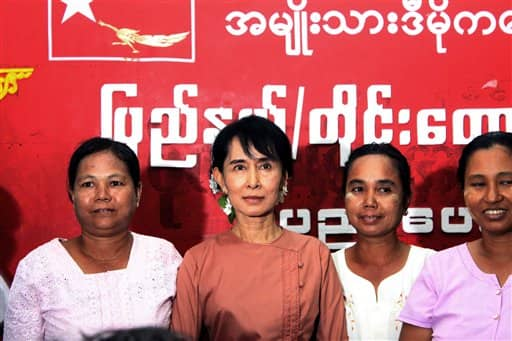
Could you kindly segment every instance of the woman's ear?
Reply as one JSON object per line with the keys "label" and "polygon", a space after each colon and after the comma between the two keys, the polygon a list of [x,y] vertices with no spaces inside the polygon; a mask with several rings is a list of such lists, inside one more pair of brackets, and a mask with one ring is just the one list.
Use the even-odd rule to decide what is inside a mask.
{"label": "woman's ear", "polygon": [[212,174],[215,181],[219,186],[221,191],[225,194],[227,194],[227,189],[225,186],[224,178],[222,172],[217,168],[219,167],[215,167],[212,171]]}
{"label": "woman's ear", "polygon": [[280,187],[282,188],[283,186],[287,186],[287,182],[289,177],[288,174],[289,173],[285,171],[281,180],[281,182]]}
{"label": "woman's ear", "polygon": [[408,199],[404,202],[403,208],[402,212],[403,211],[402,215],[404,216],[408,215],[408,209],[410,202],[410,198]]}
{"label": "woman's ear", "polygon": [[68,185],[67,191],[68,197],[70,201],[74,204],[74,195],[71,187],[69,186]]}
{"label": "woman's ear", "polygon": [[140,181],[136,188],[136,207],[139,207],[140,202],[141,198],[142,190],[142,184]]}

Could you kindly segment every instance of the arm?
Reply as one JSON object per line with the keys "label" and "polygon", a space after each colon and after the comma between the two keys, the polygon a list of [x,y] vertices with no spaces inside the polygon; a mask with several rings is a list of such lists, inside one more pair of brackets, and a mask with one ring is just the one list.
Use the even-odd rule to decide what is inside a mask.
{"label": "arm", "polygon": [[399,341],[423,341],[432,340],[432,335],[433,331],[429,328],[424,328],[416,326],[406,323],[404,323],[400,334]]}
{"label": "arm", "polygon": [[4,327],[4,339],[13,341],[18,340],[42,340],[44,335],[42,314],[41,316],[40,302],[37,287],[33,281],[32,270],[28,264],[22,260],[19,265],[17,270],[10,290],[7,308],[5,316]]}
{"label": "arm", "polygon": [[434,308],[438,300],[435,277],[431,269],[431,263],[428,258],[421,272],[410,291],[405,305],[397,318],[403,322],[400,336],[400,340],[431,340],[433,332]]}
{"label": "arm", "polygon": [[318,340],[347,340],[346,322],[344,310],[344,303],[342,287],[333,261],[329,250],[322,244],[320,248],[320,258],[322,270],[322,274],[320,294],[320,315],[316,338]]}
{"label": "arm", "polygon": [[172,308],[170,329],[194,340],[199,338],[202,325],[202,304],[199,297],[199,269],[193,255],[190,252],[186,253],[182,263],[178,271],[177,280],[177,286],[176,297]]}

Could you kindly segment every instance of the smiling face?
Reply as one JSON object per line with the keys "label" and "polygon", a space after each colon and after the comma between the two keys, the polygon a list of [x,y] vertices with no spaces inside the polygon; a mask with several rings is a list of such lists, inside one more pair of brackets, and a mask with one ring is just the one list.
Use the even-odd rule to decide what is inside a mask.
{"label": "smiling face", "polygon": [[512,155],[509,149],[500,145],[495,145],[487,149],[480,149],[474,152],[469,158],[464,178],[464,200],[474,220],[482,229],[483,233],[499,234],[508,233],[512,233]]}
{"label": "smiling face", "polygon": [[360,157],[354,161],[349,171],[345,195],[345,205],[346,211],[349,221],[357,231],[359,236],[374,237],[379,237],[394,233],[401,220],[401,218],[405,211],[402,186],[397,168],[389,156],[374,154]]}
{"label": "smiling face", "polygon": [[136,189],[130,176],[126,164],[108,150],[91,154],[81,160],[78,167],[76,179],[70,190],[70,196],[74,206],[76,216],[82,228],[82,232],[94,236],[107,236],[126,231],[139,202],[141,188],[139,184]]}
{"label": "smiling face", "polygon": [[251,156],[246,155],[238,138],[234,138],[230,144],[228,154],[223,164],[223,170],[222,174],[218,168],[214,168],[213,173],[216,181],[228,196],[239,220],[254,217],[265,217],[273,214],[273,210],[279,199],[279,192],[285,180],[284,178],[281,164],[277,161],[271,159],[259,152],[252,145],[249,149]]}

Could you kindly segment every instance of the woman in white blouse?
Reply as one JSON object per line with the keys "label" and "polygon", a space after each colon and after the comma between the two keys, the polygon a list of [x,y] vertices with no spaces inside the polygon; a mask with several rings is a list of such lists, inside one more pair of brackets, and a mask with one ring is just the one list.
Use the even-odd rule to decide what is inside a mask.
{"label": "woman in white blouse", "polygon": [[354,150],[347,161],[343,178],[343,188],[345,196],[345,209],[350,223],[357,230],[357,243],[332,255],[344,290],[348,337],[353,340],[398,340],[401,324],[396,318],[404,304],[411,286],[422,268],[425,258],[435,251],[406,244],[398,239],[396,231],[401,222],[402,216],[406,214],[411,196],[410,168],[406,159],[396,148],[389,144],[379,144],[374,143],[364,145]]}
{"label": "woman in white blouse", "polygon": [[84,335],[91,335],[104,330],[149,326],[168,327],[172,300],[175,295],[175,279],[181,257],[170,241],[134,233],[129,230],[132,217],[139,204],[141,193],[140,171],[137,157],[127,145],[108,139],[96,137],[88,140],[81,144],[71,157],[68,169],[68,194],[73,204],[76,217],[81,227],[81,235],[70,239],[56,238],[36,248],[20,261],[11,287],[5,321],[4,340],[81,340]]}

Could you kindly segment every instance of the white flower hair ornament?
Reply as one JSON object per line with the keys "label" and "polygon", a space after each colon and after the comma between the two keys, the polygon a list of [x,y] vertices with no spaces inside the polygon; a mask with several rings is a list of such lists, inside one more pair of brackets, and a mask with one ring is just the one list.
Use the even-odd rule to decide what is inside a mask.
{"label": "white flower hair ornament", "polygon": [[[217,201],[219,205],[228,218],[229,222],[232,223],[235,217],[235,211],[234,211],[231,203],[228,196],[224,193]],[[221,192],[220,187],[213,177],[213,173],[212,175],[211,173],[209,181],[209,186],[213,194],[215,195],[220,192]]]}

